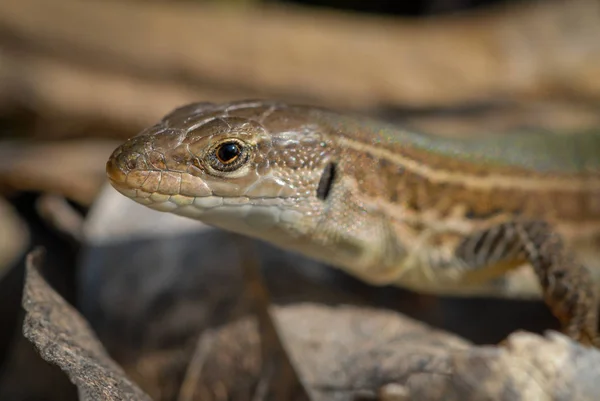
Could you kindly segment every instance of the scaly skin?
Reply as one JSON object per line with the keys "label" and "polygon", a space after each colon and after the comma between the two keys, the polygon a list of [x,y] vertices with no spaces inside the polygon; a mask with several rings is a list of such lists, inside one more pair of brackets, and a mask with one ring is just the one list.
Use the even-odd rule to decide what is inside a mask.
{"label": "scaly skin", "polygon": [[396,284],[422,292],[459,295],[483,295],[530,298],[542,296],[571,336],[587,343],[595,341],[596,299],[600,275],[600,133],[572,135],[530,133],[518,135],[493,136],[467,141],[411,133],[381,122],[343,115],[317,108],[262,101],[216,105],[205,103],[181,107],[116,150],[107,164],[107,172],[113,186],[128,197],[151,208],[190,217],[221,228],[258,238],[337,266],[372,284]]}

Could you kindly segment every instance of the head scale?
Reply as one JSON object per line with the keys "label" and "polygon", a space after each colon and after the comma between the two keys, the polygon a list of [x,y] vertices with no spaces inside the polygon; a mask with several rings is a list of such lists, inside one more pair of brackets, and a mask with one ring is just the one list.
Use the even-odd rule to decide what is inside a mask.
{"label": "head scale", "polygon": [[324,205],[321,177],[329,164],[332,154],[331,147],[321,129],[306,118],[307,108],[285,106],[275,103],[241,102],[227,105],[193,104],[173,111],[159,123],[126,142],[114,152],[107,164],[107,172],[113,186],[128,197],[151,208],[191,217],[215,226],[277,243],[298,241],[313,230]]}

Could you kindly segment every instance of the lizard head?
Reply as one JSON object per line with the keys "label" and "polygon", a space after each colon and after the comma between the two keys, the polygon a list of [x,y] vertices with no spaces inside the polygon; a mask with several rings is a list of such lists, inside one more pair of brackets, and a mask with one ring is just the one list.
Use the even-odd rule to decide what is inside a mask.
{"label": "lizard head", "polygon": [[156,125],[147,129],[115,150],[107,163],[106,170],[111,183],[122,194],[150,208],[196,219],[217,227],[291,247],[299,246],[315,228],[324,207],[324,198],[334,174],[330,164],[331,146],[316,126],[305,117],[306,109],[265,102],[241,102],[222,105],[196,103],[177,109],[166,116]]}

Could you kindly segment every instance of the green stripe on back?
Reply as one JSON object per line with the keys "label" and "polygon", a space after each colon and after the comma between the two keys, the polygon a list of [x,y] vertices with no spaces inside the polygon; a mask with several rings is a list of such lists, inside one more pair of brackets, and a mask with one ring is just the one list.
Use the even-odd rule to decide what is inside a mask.
{"label": "green stripe on back", "polygon": [[396,147],[407,146],[468,162],[483,165],[490,165],[522,168],[542,173],[567,173],[600,172],[600,129],[596,128],[577,132],[557,132],[524,130],[507,133],[488,133],[468,138],[454,138],[414,132],[404,130],[395,125],[366,118],[359,118],[331,113],[323,113],[319,118],[339,133],[367,141],[374,145],[381,145],[391,150]]}

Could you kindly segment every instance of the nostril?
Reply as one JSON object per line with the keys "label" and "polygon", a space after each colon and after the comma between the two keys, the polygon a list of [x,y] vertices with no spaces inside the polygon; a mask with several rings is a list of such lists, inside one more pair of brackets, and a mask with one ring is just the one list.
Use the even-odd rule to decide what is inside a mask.
{"label": "nostril", "polygon": [[134,170],[137,166],[137,158],[128,158],[125,163],[126,168],[129,170]]}
{"label": "nostril", "polygon": [[123,154],[118,158],[117,162],[125,171],[129,172],[143,168],[143,157],[138,153],[126,153],[128,154]]}

